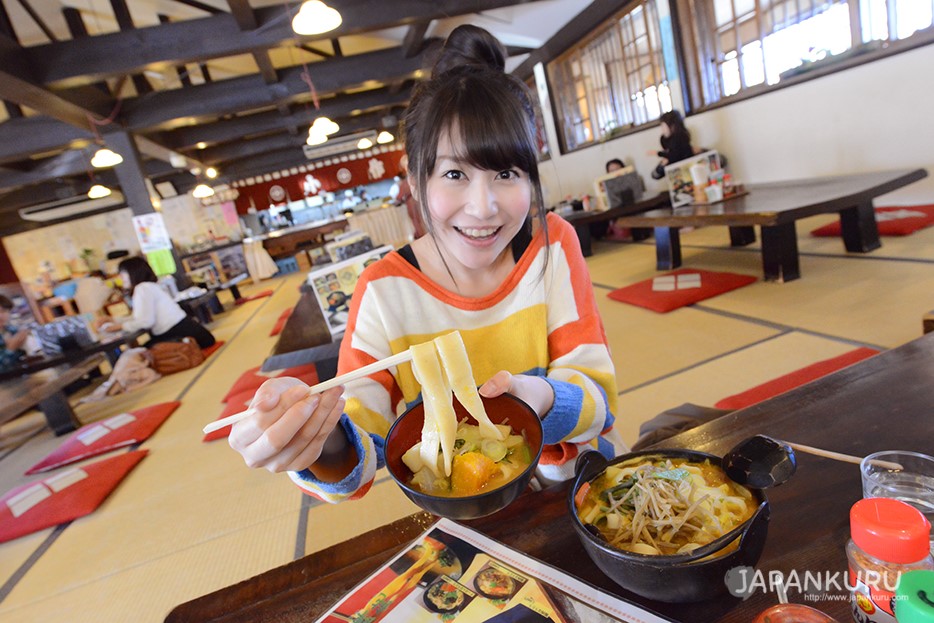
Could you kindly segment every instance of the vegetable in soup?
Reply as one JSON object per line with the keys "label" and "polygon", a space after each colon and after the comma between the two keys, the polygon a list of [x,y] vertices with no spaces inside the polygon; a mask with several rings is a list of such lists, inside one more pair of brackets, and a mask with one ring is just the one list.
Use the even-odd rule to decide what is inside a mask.
{"label": "vegetable in soup", "polygon": [[446,497],[464,497],[499,488],[522,474],[531,463],[532,457],[530,446],[524,437],[513,433],[511,428],[504,424],[495,425],[502,435],[502,440],[483,437],[479,426],[460,422],[457,427],[453,446],[454,452],[450,477],[446,476],[439,466],[443,460],[443,452],[437,451],[435,467],[425,464],[422,452],[422,442],[415,443],[401,458],[414,475],[408,484],[423,493]]}
{"label": "vegetable in soup", "polygon": [[582,487],[577,498],[577,513],[583,524],[594,526],[609,544],[619,549],[641,554],[660,555],[683,554],[714,541],[749,519],[758,507],[758,501],[747,488],[730,480],[722,469],[708,461],[698,462],[654,456],[642,456],[607,468],[602,474]]}

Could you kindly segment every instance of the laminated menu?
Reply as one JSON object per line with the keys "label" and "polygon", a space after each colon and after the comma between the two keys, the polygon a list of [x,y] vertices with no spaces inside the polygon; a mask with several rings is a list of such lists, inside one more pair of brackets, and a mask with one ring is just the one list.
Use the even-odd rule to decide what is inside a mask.
{"label": "laminated menu", "polygon": [[435,623],[439,622],[478,623],[566,623],[584,621],[596,623],[625,622],[653,623],[668,620],[595,588],[557,569],[501,544],[471,529],[446,519],[441,519],[395,557],[366,579],[318,619],[318,623]]}

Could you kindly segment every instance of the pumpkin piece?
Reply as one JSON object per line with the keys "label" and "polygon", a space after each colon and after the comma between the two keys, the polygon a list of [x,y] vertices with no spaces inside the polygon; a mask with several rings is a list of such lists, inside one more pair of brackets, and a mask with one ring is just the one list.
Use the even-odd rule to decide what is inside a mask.
{"label": "pumpkin piece", "polygon": [[491,479],[495,475],[497,467],[494,461],[479,452],[468,452],[454,457],[451,476],[451,491],[456,496],[465,496],[477,494]]}

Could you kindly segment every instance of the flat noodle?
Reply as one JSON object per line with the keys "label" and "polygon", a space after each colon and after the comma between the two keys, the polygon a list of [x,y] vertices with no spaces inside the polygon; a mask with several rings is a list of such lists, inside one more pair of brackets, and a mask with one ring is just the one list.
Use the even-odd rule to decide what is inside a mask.
{"label": "flat noodle", "polygon": [[439,444],[443,459],[443,470],[446,476],[450,476],[454,452],[454,446],[457,423],[452,401],[452,391],[442,370],[433,341],[411,346],[413,371],[416,379],[421,384],[425,415],[422,433],[422,444],[420,450],[420,455],[423,461],[436,475],[440,477],[437,461]]}
{"label": "flat noodle", "polygon": [[476,420],[482,437],[499,440],[504,440],[504,435],[490,420],[486,413],[483,403],[477,390],[470,363],[462,337],[458,331],[435,338],[434,342],[443,365],[445,374],[457,399]]}

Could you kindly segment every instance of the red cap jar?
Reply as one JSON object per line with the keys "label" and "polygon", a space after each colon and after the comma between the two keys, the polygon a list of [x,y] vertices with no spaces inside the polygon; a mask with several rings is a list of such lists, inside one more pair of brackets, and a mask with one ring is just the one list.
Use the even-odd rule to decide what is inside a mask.
{"label": "red cap jar", "polygon": [[852,591],[851,603],[854,619],[860,623],[870,620],[880,623],[895,623],[893,604],[901,573],[917,569],[934,569],[929,540],[931,525],[920,511],[901,501],[888,498],[870,498],[859,500],[850,510],[851,539],[846,548],[849,565],[849,586]]}

